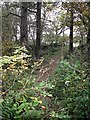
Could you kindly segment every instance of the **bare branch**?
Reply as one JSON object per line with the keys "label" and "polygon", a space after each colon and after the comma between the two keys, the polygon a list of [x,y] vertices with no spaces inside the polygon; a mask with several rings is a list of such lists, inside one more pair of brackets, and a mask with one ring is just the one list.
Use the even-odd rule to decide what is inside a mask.
{"label": "bare branch", "polygon": [[13,15],[21,18],[22,17],[17,14],[9,12],[11,13],[8,14],[1,17],[9,17],[7,16]]}
{"label": "bare branch", "polygon": [[62,30],[58,33],[60,34],[65,31],[69,29],[70,28],[65,28],[67,29],[60,29]]}
{"label": "bare branch", "polygon": [[17,14],[13,13],[11,13],[11,12],[9,13],[13,15],[21,18],[22,17]]}
{"label": "bare branch", "polygon": [[36,11],[28,9],[26,9],[30,12],[36,13]]}

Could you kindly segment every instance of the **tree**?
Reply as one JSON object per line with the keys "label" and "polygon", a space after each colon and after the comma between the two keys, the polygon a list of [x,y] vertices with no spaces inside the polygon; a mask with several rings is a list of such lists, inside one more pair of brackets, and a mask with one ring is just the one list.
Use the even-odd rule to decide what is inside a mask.
{"label": "tree", "polygon": [[3,14],[2,19],[2,38],[3,42],[5,40],[12,40],[13,36],[13,18],[14,20],[13,16],[10,16],[8,15],[10,11],[10,6],[9,8],[10,4],[8,3],[4,3],[2,6],[2,16]]}
{"label": "tree", "polygon": [[[69,13],[69,21],[65,20],[68,22],[66,24],[68,25],[70,29],[69,42],[69,53],[72,53],[73,51],[73,33],[74,19],[74,11],[73,7],[74,3],[72,2],[62,2],[62,6],[67,12],[67,16]],[[67,20],[67,17],[66,18]]]}
{"label": "tree", "polygon": [[21,19],[20,32],[20,40],[21,44],[26,41],[28,41],[28,37],[27,24],[27,2],[21,2]]}
{"label": "tree", "polygon": [[[74,3],[73,9],[74,8],[76,12],[77,10],[77,13],[79,17],[83,23],[84,26],[86,30],[87,38],[87,45],[86,46],[88,51],[87,54],[88,52],[87,57],[88,68],[90,69],[90,2],[85,2],[83,3]],[[90,73],[90,72],[89,71],[89,73]]]}
{"label": "tree", "polygon": [[70,35],[69,48],[69,52],[71,52],[72,54],[73,50],[73,4],[71,2],[70,15]]}
{"label": "tree", "polygon": [[[90,2],[87,3],[88,6],[88,9],[89,9],[89,16],[88,16],[88,32],[87,32],[87,44],[88,44],[88,67],[89,67],[89,74],[90,74]],[[89,77],[90,77],[90,76]],[[90,79],[90,78],[89,79]]]}
{"label": "tree", "polygon": [[41,41],[41,2],[37,2],[37,6],[36,19],[36,42],[35,51],[35,55],[37,59],[40,57],[40,53]]}

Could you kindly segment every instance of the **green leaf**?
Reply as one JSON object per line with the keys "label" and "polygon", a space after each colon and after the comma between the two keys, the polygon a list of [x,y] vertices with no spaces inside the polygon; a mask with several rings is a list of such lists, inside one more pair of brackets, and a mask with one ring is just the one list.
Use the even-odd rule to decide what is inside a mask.
{"label": "green leaf", "polygon": [[34,101],[33,106],[36,107],[39,103],[39,101]]}
{"label": "green leaf", "polygon": [[37,110],[30,110],[28,114],[29,114],[30,118],[40,118],[40,116],[42,112]]}

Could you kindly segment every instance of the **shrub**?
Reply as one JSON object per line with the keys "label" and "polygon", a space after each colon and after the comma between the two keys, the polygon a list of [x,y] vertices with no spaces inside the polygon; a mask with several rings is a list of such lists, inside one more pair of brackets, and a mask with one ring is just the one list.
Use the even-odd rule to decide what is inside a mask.
{"label": "shrub", "polygon": [[0,108],[2,109],[2,119],[5,120],[12,120],[10,119],[17,120],[21,120],[21,119],[25,120],[35,118],[39,119],[38,118],[42,117],[43,111],[41,108],[42,104],[42,101],[38,98],[40,97],[36,96],[35,82],[36,75],[35,74],[36,69],[41,65],[43,60],[41,58],[40,61],[33,62],[31,56],[32,55],[27,55],[26,52],[27,52],[25,47],[18,47],[13,53],[11,56],[2,56],[0,59],[0,69],[2,72],[3,92],[2,90],[3,99],[0,104]]}
{"label": "shrub", "polygon": [[53,96],[57,102],[57,103],[59,102],[62,107],[59,113],[60,116],[62,113],[63,117],[64,115],[68,115],[70,119],[78,119],[78,118],[82,119],[89,118],[90,116],[90,106],[89,102],[90,104],[88,89],[88,81],[86,77],[85,68],[81,66],[80,62],[78,61],[74,63],[70,64],[71,63],[66,60],[62,61],[61,61],[58,66],[54,73],[54,74],[50,79],[51,82],[52,80],[52,84],[55,85],[54,89],[52,91]]}

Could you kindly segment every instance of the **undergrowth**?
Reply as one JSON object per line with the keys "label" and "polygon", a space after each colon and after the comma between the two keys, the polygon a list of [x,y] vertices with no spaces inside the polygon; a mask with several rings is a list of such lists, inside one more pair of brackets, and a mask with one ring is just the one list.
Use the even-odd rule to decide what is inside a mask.
{"label": "undergrowth", "polygon": [[88,84],[89,84],[87,76],[87,66],[86,62],[83,61],[83,64],[81,60],[76,58],[80,57],[80,56],[77,57],[75,53],[73,56],[73,54],[67,57],[69,58],[62,61],[60,61],[53,75],[50,77],[49,82],[50,82],[55,86],[51,92],[53,96],[53,101],[55,105],[53,106],[60,106],[60,108],[57,108],[56,113],[55,111],[55,116],[57,116],[57,118],[60,118],[64,120],[76,120],[80,119],[84,120],[85,119],[89,119],[90,117],[90,104],[89,93]]}
{"label": "undergrowth", "polygon": [[37,76],[37,70],[42,66],[44,58],[39,59],[41,60],[36,61],[32,61],[32,56],[27,54],[27,51],[25,47],[19,47],[14,49],[14,51],[11,56],[4,56],[0,58],[0,69],[2,77],[3,88],[2,89],[2,97],[3,97],[0,102],[0,110],[2,110],[2,120],[46,120],[44,119],[53,120],[75,120],[82,119],[82,120],[90,118],[90,107],[89,102],[90,104],[89,95],[88,85],[87,72],[87,63],[81,60],[81,56],[78,55],[78,52],[75,53],[75,55],[69,55],[66,59],[59,62],[56,69],[53,74],[49,79],[47,82],[43,81],[39,83],[38,81],[38,83],[35,81]]}
{"label": "undergrowth", "polygon": [[11,56],[6,55],[1,57],[0,60],[0,69],[2,76],[2,98],[0,102],[0,109],[2,112],[2,120],[22,120],[43,119],[45,116],[46,109],[47,103],[46,104],[44,99],[43,102],[41,98],[42,96],[43,98],[51,96],[51,94],[50,94],[44,90],[42,92],[42,90],[45,85],[47,89],[50,85],[48,84],[47,86],[44,82],[40,83],[41,84],[35,82],[36,78],[36,71],[39,69],[43,62],[43,58],[37,61],[32,61],[32,56],[27,54],[27,51],[25,47],[17,47],[14,51]]}

